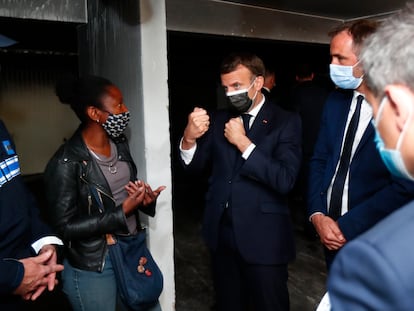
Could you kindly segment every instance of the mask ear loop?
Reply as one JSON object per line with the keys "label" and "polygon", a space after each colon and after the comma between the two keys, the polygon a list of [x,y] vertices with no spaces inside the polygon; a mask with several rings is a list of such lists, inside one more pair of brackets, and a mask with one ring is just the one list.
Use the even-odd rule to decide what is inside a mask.
{"label": "mask ear loop", "polygon": [[356,66],[360,63],[360,60],[358,60],[352,67],[354,68]]}
{"label": "mask ear loop", "polygon": [[387,98],[388,97],[384,96],[380,103],[379,108],[377,113],[377,117],[375,118],[374,123],[375,127],[378,128],[379,121],[382,119],[382,113],[384,109],[385,104],[385,100],[387,100]]}
{"label": "mask ear loop", "polygon": [[[413,112],[412,106],[408,104],[409,111],[409,115],[405,123],[398,139],[397,142],[395,149],[399,151],[404,137],[407,131],[409,124],[409,120],[411,119]],[[389,100],[385,95],[381,101],[380,106],[377,113],[377,117],[375,120],[375,127],[378,128],[379,121],[382,119],[382,115],[385,105],[385,100]]]}
{"label": "mask ear loop", "polygon": [[397,142],[396,149],[397,150],[399,150],[401,146],[402,142],[402,141],[404,137],[407,132],[409,124],[409,120],[411,119],[413,114],[413,110],[412,105],[408,104],[405,101],[404,103],[408,106],[409,110],[409,114],[407,119],[406,120],[399,138]]}
{"label": "mask ear loop", "polygon": [[257,78],[257,75],[253,80],[248,88],[249,91],[254,84]]}
{"label": "mask ear loop", "polygon": [[[248,90],[250,90],[250,89],[254,84],[257,78],[257,76],[256,76],[249,87]],[[256,89],[256,92],[252,99],[251,99],[254,104],[255,99],[257,95],[258,91]]]}
{"label": "mask ear loop", "polygon": [[[353,70],[361,61],[362,60],[358,60],[352,67],[352,76],[353,74]],[[364,73],[359,77],[358,78],[356,77],[354,78],[359,79],[363,80],[365,73]]]}
{"label": "mask ear loop", "polygon": [[[390,150],[394,150],[399,153],[401,160],[403,168],[404,168],[405,174],[410,180],[414,180],[414,175],[413,177],[409,171],[408,171],[401,154],[400,149],[404,136],[406,133],[409,125],[409,121],[408,120],[412,117],[413,111],[413,110],[410,104],[409,109],[410,109],[409,116],[403,127],[403,128],[397,142],[395,149]],[[381,101],[376,120],[375,119],[374,125],[376,129],[378,124],[381,119],[383,110],[385,105],[385,100],[389,100],[386,95],[385,95]],[[377,129],[377,135],[381,136],[380,135],[380,134]],[[384,145],[383,144],[382,148],[386,149]]]}

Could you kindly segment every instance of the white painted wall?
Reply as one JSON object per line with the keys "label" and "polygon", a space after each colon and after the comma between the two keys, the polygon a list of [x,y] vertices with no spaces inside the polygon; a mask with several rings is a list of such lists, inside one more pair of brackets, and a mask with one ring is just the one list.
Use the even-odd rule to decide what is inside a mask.
{"label": "white painted wall", "polygon": [[162,270],[165,277],[165,286],[161,299],[162,311],[170,311],[175,310],[174,256],[173,228],[171,170],[171,160],[168,101],[168,86],[167,82],[168,74],[166,32],[165,2],[160,0],[141,1],[141,51],[143,102],[143,111],[144,133],[147,179],[153,186],[166,185],[167,189],[160,195],[157,205],[157,217],[150,220],[150,239],[149,243],[155,257],[161,260]]}

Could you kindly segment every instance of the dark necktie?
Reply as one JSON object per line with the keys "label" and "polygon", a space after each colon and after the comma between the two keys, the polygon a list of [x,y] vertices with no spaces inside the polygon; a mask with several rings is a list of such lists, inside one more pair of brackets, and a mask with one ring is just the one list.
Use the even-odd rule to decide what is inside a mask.
{"label": "dark necktie", "polygon": [[249,124],[251,116],[250,114],[243,114],[241,115],[243,122],[243,124],[245,129],[246,135],[249,131]]}
{"label": "dark necktie", "polygon": [[359,118],[361,105],[364,98],[361,94],[357,98],[357,103],[355,111],[352,117],[347,130],[343,147],[342,153],[339,164],[338,169],[332,188],[329,210],[329,216],[335,220],[337,220],[341,215],[342,202],[343,190],[350,162],[353,143],[358,125]]}

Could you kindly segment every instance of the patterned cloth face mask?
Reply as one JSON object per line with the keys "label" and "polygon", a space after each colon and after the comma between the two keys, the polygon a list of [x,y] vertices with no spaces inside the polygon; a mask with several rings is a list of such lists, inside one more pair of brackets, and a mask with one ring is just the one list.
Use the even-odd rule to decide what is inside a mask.
{"label": "patterned cloth face mask", "polygon": [[105,129],[109,136],[114,137],[114,138],[118,137],[123,133],[127,126],[130,120],[130,115],[129,111],[128,111],[118,114],[114,114],[110,113],[105,123],[102,124],[103,128]]}

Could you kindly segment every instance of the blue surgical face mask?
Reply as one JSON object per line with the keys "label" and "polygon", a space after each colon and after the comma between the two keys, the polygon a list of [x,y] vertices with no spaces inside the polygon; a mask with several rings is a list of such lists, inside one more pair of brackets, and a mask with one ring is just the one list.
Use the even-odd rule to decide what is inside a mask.
{"label": "blue surgical face mask", "polygon": [[[406,132],[408,124],[407,120],[400,135],[397,142],[396,149],[387,149],[379,133],[377,128],[378,124],[381,119],[382,114],[386,97],[380,102],[380,106],[377,115],[376,120],[372,122],[374,126],[375,130],[375,140],[376,146],[385,165],[392,175],[401,178],[409,179],[414,181],[414,176],[411,175],[407,169],[404,163],[400,150],[403,138]],[[410,110],[409,119],[412,114],[412,109],[410,105]]]}
{"label": "blue surgical face mask", "polygon": [[330,64],[330,76],[333,82],[339,87],[343,89],[357,89],[361,84],[363,80],[363,77],[357,78],[353,76],[353,68],[360,62],[358,61],[355,65],[351,66],[338,65],[334,64]]}

